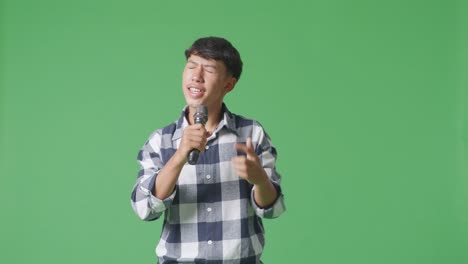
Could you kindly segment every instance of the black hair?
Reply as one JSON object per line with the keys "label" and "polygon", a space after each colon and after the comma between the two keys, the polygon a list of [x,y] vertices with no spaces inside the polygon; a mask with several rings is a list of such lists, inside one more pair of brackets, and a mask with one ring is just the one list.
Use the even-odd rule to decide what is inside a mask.
{"label": "black hair", "polygon": [[211,59],[223,62],[226,67],[228,73],[229,73],[238,81],[240,77],[242,70],[243,64],[239,53],[228,40],[218,37],[205,37],[197,40],[193,43],[191,47],[185,50],[185,55],[187,60],[191,55],[196,55],[206,59]]}

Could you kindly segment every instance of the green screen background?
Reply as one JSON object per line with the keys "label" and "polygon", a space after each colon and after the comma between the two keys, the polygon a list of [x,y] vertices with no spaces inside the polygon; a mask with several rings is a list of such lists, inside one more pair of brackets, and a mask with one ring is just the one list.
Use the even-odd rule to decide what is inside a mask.
{"label": "green screen background", "polygon": [[183,51],[198,37],[213,35],[226,37],[238,48],[244,61],[244,72],[235,90],[224,100],[233,112],[257,119],[265,126],[279,152],[278,169],[282,173],[287,212],[276,220],[266,220],[267,243],[263,260],[267,263],[400,263],[468,263],[468,179],[467,175],[468,83],[468,11],[466,1],[425,0],[365,1],[326,0],[316,1],[90,1],[9,1],[1,1],[0,56],[0,152],[1,158],[0,197],[1,201],[0,232],[0,263],[155,263],[154,249],[159,237],[162,221],[144,222],[137,218],[130,206],[130,194],[138,169],[136,154],[152,131],[176,119],[185,103],[180,89],[184,60]]}

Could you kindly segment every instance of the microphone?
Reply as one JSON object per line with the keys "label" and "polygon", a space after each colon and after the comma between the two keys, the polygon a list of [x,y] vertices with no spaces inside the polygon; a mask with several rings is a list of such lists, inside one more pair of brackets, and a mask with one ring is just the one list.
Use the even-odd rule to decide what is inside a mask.
{"label": "microphone", "polygon": [[[194,123],[196,124],[200,124],[205,125],[208,119],[208,111],[206,106],[202,105],[198,105],[196,111],[194,115]],[[199,157],[200,151],[197,149],[192,149],[188,156],[188,163],[191,165],[195,165],[197,162]]]}

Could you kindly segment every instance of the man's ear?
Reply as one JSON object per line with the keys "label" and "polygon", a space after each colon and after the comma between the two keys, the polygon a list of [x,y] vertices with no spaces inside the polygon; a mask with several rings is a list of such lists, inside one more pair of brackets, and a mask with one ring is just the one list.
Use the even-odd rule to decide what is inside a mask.
{"label": "man's ear", "polygon": [[226,94],[233,90],[234,89],[236,82],[237,84],[237,79],[233,77],[230,77],[224,88],[225,88],[225,94]]}

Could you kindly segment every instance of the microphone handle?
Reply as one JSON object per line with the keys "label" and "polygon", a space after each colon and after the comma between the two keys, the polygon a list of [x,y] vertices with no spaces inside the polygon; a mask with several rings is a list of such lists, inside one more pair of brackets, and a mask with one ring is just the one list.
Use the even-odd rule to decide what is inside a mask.
{"label": "microphone handle", "polygon": [[194,165],[198,163],[197,162],[199,157],[200,151],[197,149],[193,149],[189,154],[188,158],[188,162],[190,165]]}

